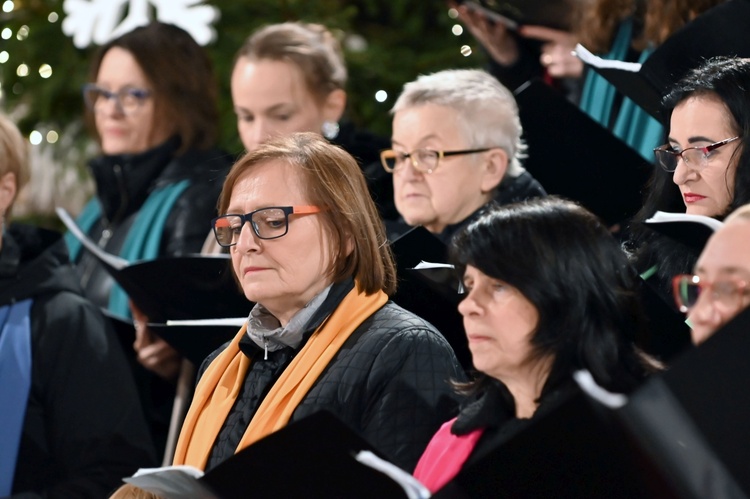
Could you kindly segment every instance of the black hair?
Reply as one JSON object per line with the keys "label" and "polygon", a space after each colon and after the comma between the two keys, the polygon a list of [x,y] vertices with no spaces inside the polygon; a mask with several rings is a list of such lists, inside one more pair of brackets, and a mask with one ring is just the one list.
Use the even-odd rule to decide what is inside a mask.
{"label": "black hair", "polygon": [[[554,357],[550,373],[542,392],[542,396],[570,381],[572,373],[580,369],[588,369],[598,384],[611,391],[627,392],[635,388],[647,373],[646,364],[634,346],[634,338],[645,330],[646,324],[638,290],[639,281],[620,245],[597,217],[573,202],[554,197],[546,197],[490,209],[460,232],[452,241],[449,257],[462,277],[467,264],[515,288],[534,305],[539,315],[539,321],[531,340],[537,355]],[[488,378],[480,374],[473,388],[478,388]]]}
{"label": "black hair", "polygon": [[[691,97],[699,96],[714,97],[721,101],[728,110],[727,119],[730,126],[740,138],[740,145],[735,152],[736,167],[734,185],[729,187],[732,191],[732,199],[725,212],[716,217],[721,219],[738,207],[750,201],[750,60],[723,56],[709,59],[682,78],[663,99],[662,104],[668,119],[677,106]],[[652,216],[657,210],[671,212],[685,212],[685,207],[679,190],[672,180],[673,174],[655,167],[647,188],[643,207],[634,218],[631,228],[636,259],[636,265],[642,272],[656,264],[662,288],[666,287],[674,275],[691,272],[699,255],[699,250],[659,235],[642,224],[644,220]],[[664,293],[669,293],[668,289],[660,289]]]}

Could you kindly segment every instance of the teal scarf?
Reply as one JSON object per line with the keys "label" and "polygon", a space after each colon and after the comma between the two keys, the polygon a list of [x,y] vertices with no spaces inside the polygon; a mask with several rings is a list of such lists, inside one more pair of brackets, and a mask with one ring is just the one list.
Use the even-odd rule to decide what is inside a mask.
{"label": "teal scarf", "polygon": [[[145,260],[151,260],[159,256],[164,227],[176,201],[180,196],[190,185],[188,179],[154,190],[149,196],[139,211],[120,252],[120,256],[130,262]],[[131,316],[127,295],[118,284],[114,284],[110,292],[108,310],[117,316],[129,318]],[[84,208],[76,221],[84,233],[88,233],[101,216],[101,208],[99,202],[94,197]],[[66,233],[65,238],[71,257],[71,261],[77,261],[82,245],[72,234]]]}
{"label": "teal scarf", "polygon": [[[628,98],[624,98],[622,102],[612,130],[613,134],[622,140],[639,153],[649,162],[653,161],[653,149],[661,144],[664,134],[664,130],[661,124]],[[580,102],[580,108],[607,129],[612,118],[611,114],[617,90],[614,86],[593,70],[587,72]],[[633,26],[632,20],[627,20],[622,23],[616,35],[610,52],[601,56],[606,59],[624,60],[627,55],[632,38]],[[638,62],[642,63],[653,53],[653,48],[648,48],[641,53]]]}

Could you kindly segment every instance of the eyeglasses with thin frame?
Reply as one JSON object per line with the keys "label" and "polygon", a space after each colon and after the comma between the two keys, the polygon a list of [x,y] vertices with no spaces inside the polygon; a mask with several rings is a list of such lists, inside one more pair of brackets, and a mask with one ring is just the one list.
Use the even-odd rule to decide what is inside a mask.
{"label": "eyeglasses with thin frame", "polygon": [[689,147],[679,151],[675,150],[671,145],[666,144],[654,149],[654,153],[658,163],[666,172],[675,172],[680,157],[688,165],[694,168],[703,168],[707,165],[708,161],[711,156],[711,152],[725,145],[733,142],[741,138],[740,136],[734,136],[705,146],[695,147]]}
{"label": "eyeglasses with thin frame", "polygon": [[411,164],[416,171],[429,174],[434,172],[437,168],[441,159],[451,156],[471,154],[489,151],[494,148],[483,148],[462,150],[446,151],[439,151],[428,149],[418,149],[408,153],[397,152],[391,149],[381,151],[380,155],[382,165],[387,172],[392,173],[400,171],[406,160],[410,160]]}
{"label": "eyeglasses with thin frame", "polygon": [[284,206],[280,207],[268,207],[259,209],[246,214],[228,214],[217,217],[212,220],[212,227],[218,244],[223,247],[230,247],[236,245],[245,223],[249,222],[256,236],[260,239],[266,240],[279,238],[287,234],[289,223],[288,215],[303,215],[314,214],[322,212],[323,208],[316,206]]}
{"label": "eyeglasses with thin frame", "polygon": [[83,86],[83,94],[84,100],[88,108],[95,112],[101,111],[103,105],[113,99],[118,110],[125,114],[132,114],[138,111],[149,97],[153,96],[150,90],[140,88],[127,86],[122,88],[116,92],[112,92],[93,83],[90,83]]}
{"label": "eyeglasses with thin frame", "polygon": [[730,278],[708,282],[695,275],[684,274],[673,277],[673,293],[677,307],[682,313],[688,313],[696,304],[700,296],[706,292],[713,304],[728,312],[733,312],[742,308],[746,298],[750,293],[749,283],[743,280]]}

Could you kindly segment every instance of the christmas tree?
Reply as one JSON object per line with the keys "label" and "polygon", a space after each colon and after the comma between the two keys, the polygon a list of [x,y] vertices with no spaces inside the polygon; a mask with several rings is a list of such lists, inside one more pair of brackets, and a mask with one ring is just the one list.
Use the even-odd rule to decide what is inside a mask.
{"label": "christmas tree", "polygon": [[[390,109],[403,84],[419,75],[452,67],[482,66],[482,57],[460,47],[475,44],[468,34],[462,34],[443,1],[393,0],[386,2],[378,0],[278,0],[274,1],[196,0],[0,0],[0,106],[16,123],[32,144],[32,185],[19,202],[19,212],[24,216],[49,216],[57,204],[75,212],[92,193],[85,161],[97,152],[82,122],[83,108],[80,89],[87,80],[88,64],[96,45],[83,43],[97,38],[93,17],[98,15],[100,32],[104,21],[122,28],[130,21],[139,21],[145,14],[150,19],[184,15],[191,9],[208,9],[218,14],[217,19],[203,28],[202,35],[212,31],[216,34],[206,47],[212,57],[221,86],[222,147],[231,152],[241,152],[229,90],[229,77],[235,52],[254,29],[265,24],[298,20],[321,23],[332,29],[343,43],[349,71],[347,118],[357,126],[385,136],[390,134]],[[209,10],[195,11],[205,17]]]}

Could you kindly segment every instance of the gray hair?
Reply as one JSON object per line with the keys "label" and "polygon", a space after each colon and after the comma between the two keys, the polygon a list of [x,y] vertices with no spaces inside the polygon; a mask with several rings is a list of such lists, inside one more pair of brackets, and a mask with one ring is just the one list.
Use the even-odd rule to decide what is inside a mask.
{"label": "gray hair", "polygon": [[507,153],[509,160],[507,175],[514,179],[525,171],[520,162],[525,156],[526,145],[522,138],[522,128],[518,112],[518,106],[512,93],[495,78],[482,70],[444,70],[432,74],[419,76],[416,80],[406,84],[391,111],[392,114],[407,108],[427,104],[431,104],[448,107],[456,111],[457,121],[471,148],[492,147],[499,147]]}

